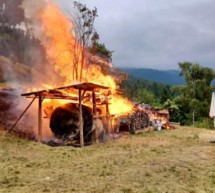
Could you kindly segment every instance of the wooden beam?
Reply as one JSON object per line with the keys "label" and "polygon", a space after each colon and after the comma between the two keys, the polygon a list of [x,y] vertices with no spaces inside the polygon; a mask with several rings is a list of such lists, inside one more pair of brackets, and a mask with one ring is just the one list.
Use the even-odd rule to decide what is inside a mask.
{"label": "wooden beam", "polygon": [[83,147],[84,146],[84,142],[83,129],[83,120],[82,105],[82,98],[81,91],[83,90],[79,89],[79,124],[80,138],[80,147]]}
{"label": "wooden beam", "polygon": [[19,121],[24,115],[29,108],[32,104],[36,98],[35,96],[33,99],[23,112],[20,116],[16,121],[12,127],[7,131],[10,132],[11,132],[15,126],[16,126]]}
{"label": "wooden beam", "polygon": [[38,105],[38,141],[41,142],[42,140],[42,98],[43,97],[39,96]]}

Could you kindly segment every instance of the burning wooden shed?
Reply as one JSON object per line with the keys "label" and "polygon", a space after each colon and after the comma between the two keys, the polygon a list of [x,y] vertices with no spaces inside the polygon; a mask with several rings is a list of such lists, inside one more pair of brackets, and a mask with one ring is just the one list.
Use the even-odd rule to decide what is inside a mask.
{"label": "burning wooden shed", "polygon": [[[99,133],[99,129],[94,120],[101,118],[105,118],[106,122],[105,129],[107,133],[110,131],[111,126],[110,122],[110,118],[108,96],[108,87],[92,83],[82,83],[80,84],[75,84],[67,86],[60,87],[52,89],[43,90],[21,94],[21,96],[24,96],[28,98],[32,98],[31,102],[19,118],[11,129],[14,127],[35,100],[38,99],[38,140],[42,142],[42,131],[43,127],[42,125],[43,103],[44,99],[61,100],[68,100],[68,103],[53,110],[50,115],[50,126],[52,131],[56,136],[61,137],[66,136],[79,141],[80,147],[83,147],[85,143],[85,139],[92,140],[95,142],[98,142]],[[102,92],[102,100],[101,98],[101,94],[98,94]],[[47,117],[49,117],[48,113],[46,112]]]}

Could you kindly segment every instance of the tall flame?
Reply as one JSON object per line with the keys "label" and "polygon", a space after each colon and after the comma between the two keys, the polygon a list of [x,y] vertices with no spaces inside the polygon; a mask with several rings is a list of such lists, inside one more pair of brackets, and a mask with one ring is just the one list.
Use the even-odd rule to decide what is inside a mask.
{"label": "tall flame", "polygon": [[[58,6],[52,3],[48,3],[47,7],[39,13],[39,19],[41,20],[43,33],[44,35],[42,43],[46,49],[47,56],[50,63],[55,65],[55,70],[64,80],[64,85],[76,83],[77,79],[75,79],[73,71],[76,69],[79,74],[81,69],[81,64],[75,64],[74,61],[80,61],[82,50],[81,46],[76,42],[78,42],[74,34],[70,32],[74,31],[74,27],[70,19],[61,12]],[[115,81],[113,77],[102,74],[100,67],[96,65],[90,64],[88,68],[84,68],[82,73],[84,74],[82,81],[85,82],[90,82],[106,86],[110,88],[112,95],[110,103],[110,114],[119,114],[129,112],[132,108],[132,104],[126,99],[116,94],[116,90],[117,86]]]}

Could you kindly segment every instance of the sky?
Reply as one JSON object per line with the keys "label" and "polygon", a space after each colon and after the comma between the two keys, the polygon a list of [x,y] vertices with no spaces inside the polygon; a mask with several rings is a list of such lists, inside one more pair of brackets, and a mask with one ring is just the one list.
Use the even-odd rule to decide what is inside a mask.
{"label": "sky", "polygon": [[[148,68],[163,70],[179,69],[178,63],[186,61],[200,64],[201,66],[213,68],[215,71],[215,0],[135,0],[78,0],[92,10],[95,6],[99,12],[95,22],[95,28],[100,36],[100,42],[105,44],[108,49],[114,51],[112,64],[116,67],[125,67]],[[73,4],[73,0],[56,0],[63,10],[72,11]]]}

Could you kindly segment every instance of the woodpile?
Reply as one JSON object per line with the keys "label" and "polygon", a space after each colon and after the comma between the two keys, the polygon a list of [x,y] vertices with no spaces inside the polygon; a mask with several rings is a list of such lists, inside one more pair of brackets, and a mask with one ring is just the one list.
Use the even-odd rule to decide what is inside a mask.
{"label": "woodpile", "polygon": [[126,116],[120,117],[119,126],[119,131],[127,131],[132,133],[136,133],[139,130],[143,130],[149,126],[150,122],[148,114],[147,114],[143,111],[136,109],[134,113],[131,114]]}

